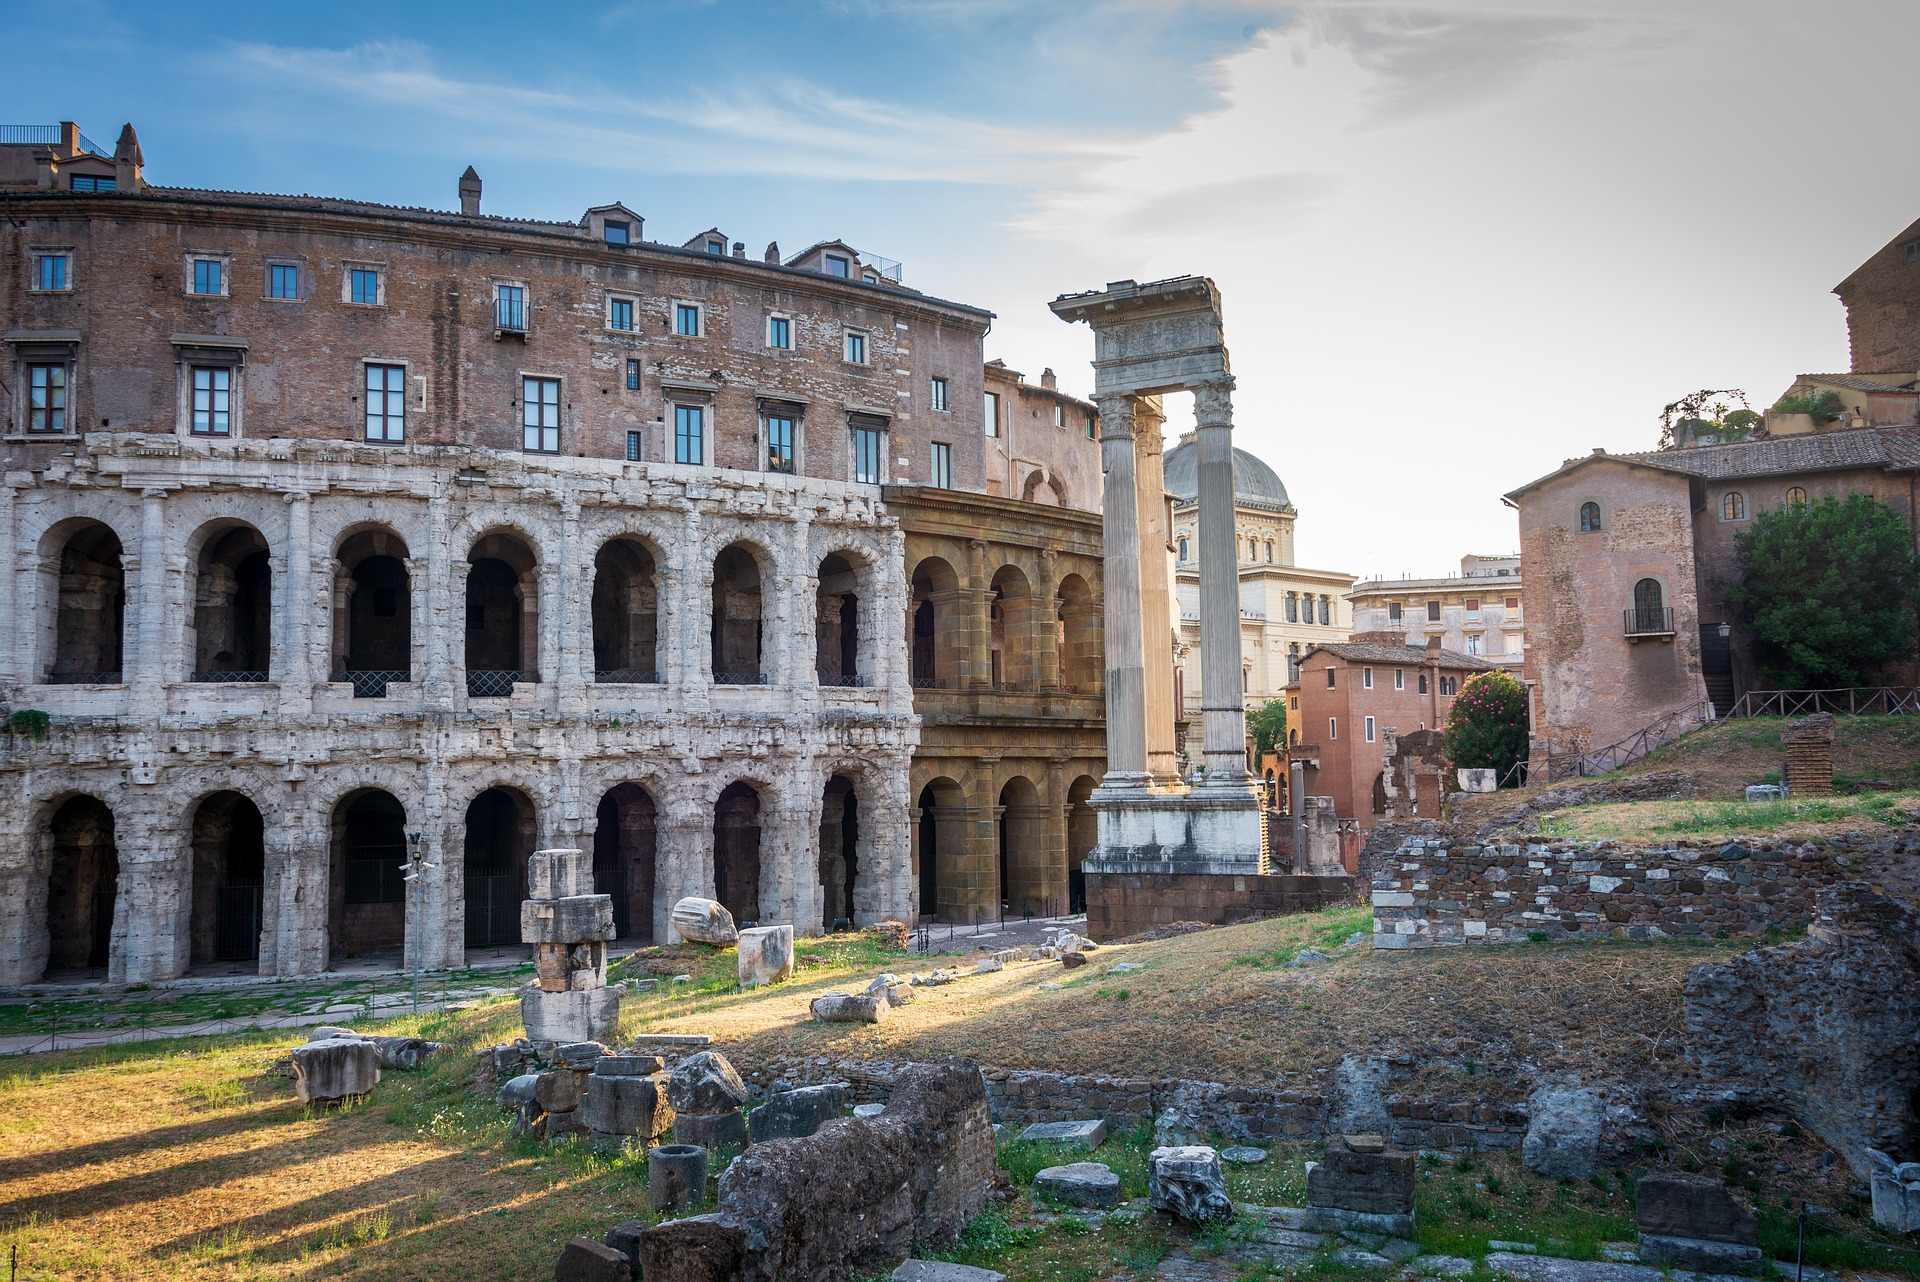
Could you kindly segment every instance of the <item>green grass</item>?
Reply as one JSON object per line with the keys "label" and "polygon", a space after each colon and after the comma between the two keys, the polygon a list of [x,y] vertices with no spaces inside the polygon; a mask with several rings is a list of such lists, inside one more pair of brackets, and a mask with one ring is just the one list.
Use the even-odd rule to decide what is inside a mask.
{"label": "green grass", "polygon": [[1364,905],[1325,909],[1288,920],[1305,925],[1304,937],[1260,952],[1235,958],[1238,964],[1265,970],[1283,968],[1303,950],[1309,948],[1332,954],[1357,932],[1371,938],[1373,926],[1372,909]]}
{"label": "green grass", "polygon": [[1907,792],[1785,799],[1769,802],[1721,801],[1664,801],[1617,803],[1572,807],[1542,818],[1538,830],[1542,836],[1590,839],[1608,838],[1638,840],[1681,837],[1703,840],[1756,836],[1816,837],[1852,828],[1908,828],[1920,817],[1920,793]]}

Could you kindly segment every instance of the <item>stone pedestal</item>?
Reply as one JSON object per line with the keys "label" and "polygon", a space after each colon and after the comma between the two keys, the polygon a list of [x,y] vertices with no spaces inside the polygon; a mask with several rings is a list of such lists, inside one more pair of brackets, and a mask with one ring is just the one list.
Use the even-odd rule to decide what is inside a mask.
{"label": "stone pedestal", "polygon": [[522,940],[535,946],[536,978],[522,993],[523,1025],[533,1041],[574,1042],[611,1041],[616,1031],[623,988],[606,986],[605,942],[616,936],[610,896],[594,894],[590,856],[578,849],[537,850],[529,859],[530,898],[521,905]]}
{"label": "stone pedestal", "polygon": [[1104,787],[1095,790],[1089,800],[1097,816],[1099,845],[1082,863],[1085,873],[1198,873],[1257,875],[1267,871],[1268,863],[1262,836],[1259,796],[1249,785],[1175,792]]}

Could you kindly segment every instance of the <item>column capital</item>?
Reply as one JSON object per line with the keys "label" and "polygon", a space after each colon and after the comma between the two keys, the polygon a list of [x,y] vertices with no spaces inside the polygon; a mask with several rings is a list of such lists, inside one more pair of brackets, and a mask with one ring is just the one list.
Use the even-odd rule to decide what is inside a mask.
{"label": "column capital", "polygon": [[1195,420],[1197,427],[1220,426],[1230,427],[1232,423],[1232,409],[1231,398],[1235,383],[1231,375],[1223,375],[1193,386]]}
{"label": "column capital", "polygon": [[1096,397],[1100,418],[1101,439],[1131,439],[1134,429],[1134,417],[1136,398],[1130,395],[1110,395]]}

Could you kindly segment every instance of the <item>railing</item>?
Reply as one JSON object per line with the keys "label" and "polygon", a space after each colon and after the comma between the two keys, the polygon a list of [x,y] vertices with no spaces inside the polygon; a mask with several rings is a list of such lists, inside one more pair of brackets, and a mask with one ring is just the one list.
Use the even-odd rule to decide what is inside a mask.
{"label": "railing", "polygon": [[623,668],[607,670],[596,670],[594,677],[595,683],[626,684],[659,684],[659,676],[655,673],[647,673],[636,669]]}
{"label": "railing", "polygon": [[1920,713],[1920,687],[1855,687],[1825,690],[1755,691],[1742,695],[1721,717],[1726,718],[1771,716],[1796,717],[1826,712],[1842,715],[1910,715]]}
{"label": "railing", "polygon": [[823,675],[817,677],[817,684],[822,687],[855,688],[864,688],[870,685],[869,679],[861,675],[849,675],[829,676]]}
{"label": "railing", "polygon": [[935,689],[942,688],[937,677],[914,676],[910,680],[911,687],[915,689]]}
{"label": "railing", "polygon": [[1669,712],[1628,737],[1599,749],[1561,755],[1549,754],[1543,762],[1534,762],[1524,776],[1527,782],[1552,783],[1571,778],[1602,774],[1619,769],[1668,744],[1706,721],[1709,704],[1697,701],[1683,708]]}
{"label": "railing", "polygon": [[468,697],[473,698],[500,697],[510,697],[515,683],[524,679],[519,671],[468,671],[466,679]]}
{"label": "railing", "polygon": [[251,670],[209,670],[191,672],[188,679],[190,683],[266,683],[269,679],[268,672]]}
{"label": "railing", "polygon": [[[63,141],[61,125],[0,125],[0,145],[57,145]],[[104,156],[112,155],[83,134],[79,134],[78,141],[82,151]]]}
{"label": "railing", "polygon": [[341,679],[353,685],[353,698],[385,698],[388,684],[411,681],[410,670],[346,670],[341,675]]}
{"label": "railing", "polygon": [[499,330],[522,332],[526,329],[524,300],[514,299],[497,299],[495,303],[496,319],[496,326]]}
{"label": "railing", "polygon": [[110,684],[122,684],[124,675],[119,671],[99,672],[47,673],[44,684],[55,685]]}
{"label": "railing", "polygon": [[1629,609],[1623,612],[1624,633],[1625,637],[1674,635],[1674,609],[1669,608]]}
{"label": "railing", "polygon": [[716,672],[713,677],[713,684],[720,685],[764,685],[769,682],[765,673],[726,673]]}

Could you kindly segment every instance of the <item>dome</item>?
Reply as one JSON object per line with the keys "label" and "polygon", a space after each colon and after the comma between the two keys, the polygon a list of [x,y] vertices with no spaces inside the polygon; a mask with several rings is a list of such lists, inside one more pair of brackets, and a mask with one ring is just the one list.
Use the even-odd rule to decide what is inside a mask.
{"label": "dome", "polygon": [[[1283,507],[1291,506],[1285,486],[1278,476],[1266,463],[1247,451],[1236,448],[1232,451],[1235,501]],[[1197,496],[1197,441],[1191,432],[1164,455],[1164,481],[1166,490],[1182,501],[1193,501]]]}

